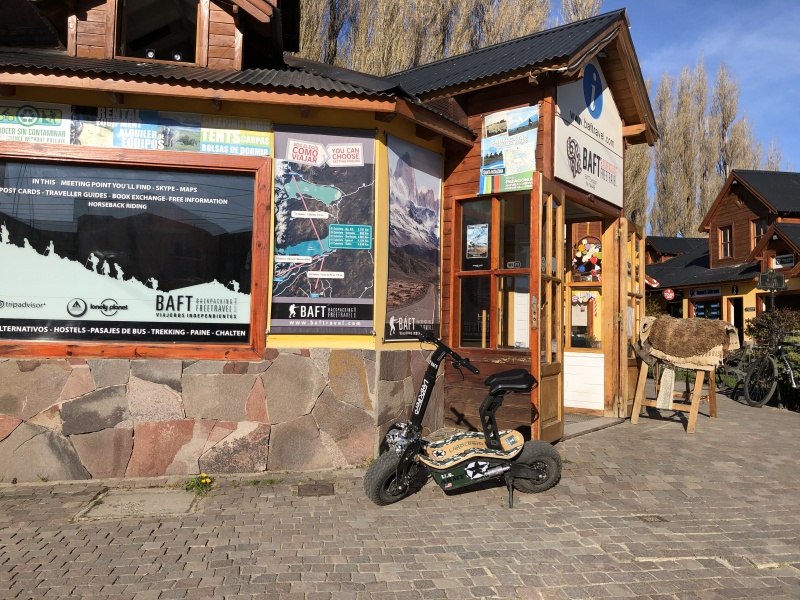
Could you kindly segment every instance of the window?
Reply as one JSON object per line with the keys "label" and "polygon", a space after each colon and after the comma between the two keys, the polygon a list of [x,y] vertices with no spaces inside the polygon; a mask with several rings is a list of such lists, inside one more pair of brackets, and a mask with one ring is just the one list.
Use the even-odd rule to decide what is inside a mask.
{"label": "window", "polygon": [[97,356],[99,343],[111,343],[117,356],[256,359],[263,353],[265,321],[266,230],[256,217],[268,202],[264,188],[269,181],[270,161],[262,158],[216,157],[208,168],[209,157],[175,159],[177,166],[163,167],[163,159],[142,151],[129,151],[125,161],[111,159],[105,149],[75,148],[73,158],[48,161],[36,156],[34,150],[19,144],[13,149],[14,157],[0,158],[0,264],[0,278],[16,283],[1,299],[15,310],[2,311],[0,343],[12,345],[14,351],[29,352],[34,347],[50,355]]}
{"label": "window", "polygon": [[530,202],[524,197],[467,200],[460,204],[461,240],[460,266],[457,285],[460,298],[459,342],[461,346],[490,349],[528,349],[530,345],[530,314],[531,310],[530,273]]}
{"label": "window", "polygon": [[597,350],[602,349],[603,326],[602,313],[602,289],[600,285],[602,281],[603,250],[601,237],[603,228],[602,221],[571,222],[568,227],[569,235],[569,243],[568,255],[571,259],[567,284],[568,310],[567,314],[569,335],[567,341],[568,349],[588,349]]}
{"label": "window", "polygon": [[733,256],[732,243],[732,229],[731,225],[726,227],[721,227],[719,230],[720,258],[730,258]]}
{"label": "window", "polygon": [[117,34],[118,43],[116,53],[117,57],[125,57],[195,63],[196,59],[197,25],[198,21],[199,0],[175,0],[168,2],[153,0],[119,0]]}
{"label": "window", "polygon": [[762,238],[766,231],[767,227],[767,218],[763,218],[753,221],[753,248],[757,245]]}

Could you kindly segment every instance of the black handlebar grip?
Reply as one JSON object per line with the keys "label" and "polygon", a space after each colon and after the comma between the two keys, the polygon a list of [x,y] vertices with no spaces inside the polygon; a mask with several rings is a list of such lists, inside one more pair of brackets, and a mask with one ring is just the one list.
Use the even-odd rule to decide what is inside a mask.
{"label": "black handlebar grip", "polygon": [[464,367],[465,367],[472,373],[476,375],[479,375],[480,371],[474,366],[470,363],[468,359],[465,359],[462,363]]}

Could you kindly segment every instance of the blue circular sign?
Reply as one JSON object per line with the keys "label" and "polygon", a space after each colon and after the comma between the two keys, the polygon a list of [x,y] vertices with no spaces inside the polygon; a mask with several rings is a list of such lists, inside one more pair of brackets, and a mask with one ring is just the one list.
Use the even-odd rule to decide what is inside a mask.
{"label": "blue circular sign", "polygon": [[599,71],[593,64],[588,64],[584,71],[583,86],[585,102],[591,116],[597,120],[602,112],[603,101],[602,92],[603,92],[602,83]]}

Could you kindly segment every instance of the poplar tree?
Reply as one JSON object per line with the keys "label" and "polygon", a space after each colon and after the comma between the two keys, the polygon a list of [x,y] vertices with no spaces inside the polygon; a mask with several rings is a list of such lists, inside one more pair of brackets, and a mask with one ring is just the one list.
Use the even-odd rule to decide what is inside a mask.
{"label": "poplar tree", "polygon": [[300,56],[377,75],[384,75],[526,35],[542,30],[550,17],[550,0],[408,0],[404,2],[389,2],[381,0],[301,0]]}
{"label": "poplar tree", "polygon": [[649,223],[652,235],[695,237],[699,234],[699,225],[733,169],[779,168],[781,160],[780,150],[775,140],[765,163],[762,144],[755,137],[753,124],[746,113],[739,116],[739,83],[724,63],[718,68],[709,98],[707,75],[702,57],[693,71],[684,68],[677,80],[665,72],[660,81],[652,103],[660,136],[654,151],[654,171],[655,193],[649,213]]}
{"label": "poplar tree", "polygon": [[561,0],[561,12],[562,20],[565,24],[584,19],[597,15],[602,5],[603,0]]}

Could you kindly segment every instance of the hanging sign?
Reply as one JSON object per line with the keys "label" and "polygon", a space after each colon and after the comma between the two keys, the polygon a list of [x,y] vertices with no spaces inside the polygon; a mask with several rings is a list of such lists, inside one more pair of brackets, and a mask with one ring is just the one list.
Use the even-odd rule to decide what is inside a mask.
{"label": "hanging sign", "polygon": [[773,270],[771,270],[760,273],[757,288],[763,290],[773,290],[777,291],[786,289],[785,279],[784,275]]}
{"label": "hanging sign", "polygon": [[670,289],[664,289],[662,293],[664,298],[669,301],[673,300],[675,298],[675,294],[674,290]]}

